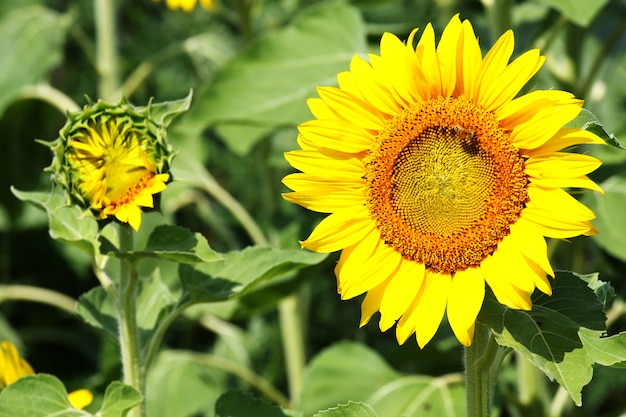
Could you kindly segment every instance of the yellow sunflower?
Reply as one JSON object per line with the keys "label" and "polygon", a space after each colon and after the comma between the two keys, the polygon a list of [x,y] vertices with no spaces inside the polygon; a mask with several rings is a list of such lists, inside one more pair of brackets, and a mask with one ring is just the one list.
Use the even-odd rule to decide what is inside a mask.
{"label": "yellow sunflower", "polygon": [[[15,345],[7,341],[0,342],[0,390],[11,384],[23,376],[34,375],[34,371],[28,362],[20,356]],[[93,395],[89,390],[83,389],[79,389],[68,394],[69,400],[73,407],[78,409],[82,409],[88,406],[93,401]]]}
{"label": "yellow sunflower", "polygon": [[314,211],[330,213],[301,245],[316,252],[343,251],[335,270],[342,300],[367,293],[362,304],[361,327],[380,311],[379,328],[384,332],[396,324],[396,337],[402,345],[413,332],[421,348],[435,335],[445,313],[456,337],[465,347],[471,345],[476,318],[483,303],[486,282],[501,303],[515,309],[530,309],[533,289],[551,294],[549,275],[554,276],[547,254],[545,237],[560,239],[597,233],[590,223],[595,214],[561,188],[570,187],[602,190],[586,176],[601,164],[589,155],[558,152],[576,144],[605,143],[591,132],[562,127],[578,115],[583,103],[566,92],[553,90],[533,92],[516,97],[528,80],[538,71],[544,61],[538,50],[527,51],[509,64],[515,43],[512,31],[504,33],[484,58],[470,22],[456,16],[448,23],[437,46],[432,25],[427,25],[416,47],[413,42],[417,29],[412,32],[406,44],[390,33],[383,34],[379,55],[369,55],[369,62],[355,55],[348,71],[338,74],[339,88],[319,87],[319,97],[307,102],[316,119],[300,124],[298,140],[301,150],[285,153],[290,164],[302,172],[289,175],[282,180],[292,191],[283,198]]}
{"label": "yellow sunflower", "polygon": [[[186,12],[190,12],[194,10],[195,7],[199,0],[170,0],[166,0],[166,4],[169,9],[175,10],[180,8]],[[215,9],[216,5],[215,0],[200,0],[199,2],[204,9],[210,11]]]}
{"label": "yellow sunflower", "polygon": [[[166,127],[179,110],[163,110],[169,103],[161,103],[156,113],[151,103],[145,107],[134,107],[123,98],[118,104],[112,104],[100,101],[86,105],[82,111],[69,114],[67,124],[59,131],[59,138],[53,142],[42,142],[52,149],[54,156],[52,164],[46,169],[53,172],[55,182],[67,190],[72,202],[89,211],[98,219],[114,218],[121,222],[130,224],[136,231],[140,228],[142,211],[158,205],[157,195],[166,188],[166,184],[170,179],[169,170],[174,153],[166,138]],[[158,114],[158,120],[153,117]]]}

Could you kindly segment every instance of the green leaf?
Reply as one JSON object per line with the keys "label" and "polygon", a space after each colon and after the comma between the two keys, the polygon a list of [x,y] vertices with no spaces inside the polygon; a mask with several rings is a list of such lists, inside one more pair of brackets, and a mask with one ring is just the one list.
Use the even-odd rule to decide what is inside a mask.
{"label": "green leaf", "polygon": [[302,415],[299,413],[286,411],[276,406],[270,404],[263,400],[254,397],[245,393],[237,391],[228,391],[219,398],[215,406],[215,417],[222,417],[295,417]]}
{"label": "green leaf", "polygon": [[610,254],[622,260],[626,260],[626,234],[622,232],[626,229],[626,210],[624,210],[624,201],[626,201],[626,172],[612,176],[600,185],[604,192],[603,196],[597,193],[588,193],[582,201],[594,212],[599,215],[594,221],[594,225],[600,233],[592,237],[597,244]]}
{"label": "green leaf", "polygon": [[[334,345],[318,354],[309,364],[304,377],[302,391],[299,403],[304,415],[310,415],[320,410],[329,408],[350,401],[367,401],[371,395],[386,384],[397,379],[401,375],[391,368],[376,352],[365,346],[354,342],[342,342]],[[384,415],[400,415],[398,414],[380,414]]]}
{"label": "green leaf", "polygon": [[193,92],[190,90],[188,95],[182,99],[168,101],[156,103],[150,103],[149,107],[151,119],[164,127],[168,126],[174,118],[189,110],[192,100]]}
{"label": "green leaf", "polygon": [[118,381],[113,381],[106,389],[100,413],[100,417],[124,417],[127,411],[137,405],[142,401],[142,396],[136,389],[128,385],[126,385]]}
{"label": "green leaf", "polygon": [[109,295],[103,287],[97,287],[80,296],[76,309],[77,314],[81,316],[85,322],[95,327],[103,330],[112,337],[117,340],[118,336],[119,328],[115,307]]}
{"label": "green leaf", "polygon": [[194,302],[212,302],[223,301],[241,296],[251,291],[260,284],[283,276],[304,267],[317,264],[326,258],[326,254],[320,254],[302,250],[283,250],[266,247],[250,247],[240,251],[230,252],[224,255],[224,259],[214,262],[195,265],[180,265],[179,274],[184,292]]}
{"label": "green leaf", "polygon": [[4,113],[7,107],[18,95],[23,87],[41,82],[53,68],[61,62],[65,37],[69,24],[68,17],[60,14],[49,8],[38,6],[29,6],[15,9],[2,16],[0,22],[0,56],[2,56],[2,71],[0,71],[0,116]]}
{"label": "green leaf", "polygon": [[539,2],[552,7],[558,10],[566,17],[570,20],[579,25],[585,27],[589,26],[593,20],[608,2],[608,0],[595,0],[591,1],[569,0],[535,0]]}
{"label": "green leaf", "polygon": [[431,417],[453,417],[465,415],[465,394],[462,376],[441,377],[437,378],[425,376],[410,376],[399,378],[385,385],[375,392],[367,401],[380,416]]}
{"label": "green leaf", "polygon": [[579,336],[580,329],[604,331],[606,318],[603,312],[604,305],[582,279],[570,272],[558,271],[554,280],[552,297],[538,292],[533,295],[533,307],[531,311],[516,310],[500,305],[492,294],[488,293],[478,318],[479,322],[492,328],[500,345],[511,347],[528,359],[546,374],[551,380],[555,380],[567,390],[576,404],[581,405],[581,390],[591,379],[593,371],[593,358],[586,349]]}
{"label": "green leaf", "polygon": [[14,195],[22,201],[30,203],[46,211],[49,221],[49,234],[54,239],[77,247],[92,256],[99,247],[98,234],[99,229],[96,220],[87,216],[80,210],[74,206],[67,205],[67,200],[62,195],[37,192],[26,192],[18,190],[13,187],[10,189]]}
{"label": "green leaf", "polygon": [[581,340],[585,348],[592,358],[594,362],[605,366],[626,365],[626,331],[609,337],[603,337],[603,332],[586,329],[580,329],[579,334]]}
{"label": "green leaf", "polygon": [[337,407],[326,410],[314,415],[313,417],[377,417],[377,415],[372,408],[368,405],[364,403],[360,402],[349,402],[345,405],[340,405]]}
{"label": "green leaf", "polygon": [[110,244],[106,246],[110,250],[107,254],[122,258],[128,258],[136,260],[147,257],[156,258],[181,263],[213,262],[221,259],[221,256],[210,248],[205,238],[200,233],[193,233],[187,229],[173,225],[162,225],[156,227],[150,235],[147,242],[144,250],[123,253],[113,250],[113,246]]}
{"label": "green leaf", "polygon": [[603,125],[593,113],[586,109],[582,109],[578,116],[567,124],[565,127],[570,128],[577,128],[589,131],[595,134],[609,144],[620,149],[626,149],[613,134],[606,131]]}
{"label": "green leaf", "polygon": [[92,416],[90,413],[73,408],[68,398],[68,395],[63,384],[55,376],[46,374],[38,374],[23,377],[11,384],[0,392],[0,416],[23,417],[46,417],[50,416],[61,417],[81,417]]}
{"label": "green leaf", "polygon": [[[199,94],[194,105],[181,121],[179,128],[197,133],[209,127],[221,126],[227,129],[220,132],[231,150],[240,154],[246,154],[256,142],[267,134],[271,128],[279,126],[294,126],[311,117],[305,99],[316,96],[316,86],[335,84],[337,73],[347,69],[353,55],[366,51],[364,26],[357,10],[339,2],[326,2],[302,11],[285,29],[260,38],[222,68],[210,85]],[[244,128],[247,139],[243,145],[240,140],[240,130]]]}
{"label": "green leaf", "polygon": [[215,402],[224,389],[225,382],[223,373],[198,363],[190,353],[166,350],[160,353],[149,373],[147,378],[146,401],[149,417],[186,417],[204,415],[213,409]]}

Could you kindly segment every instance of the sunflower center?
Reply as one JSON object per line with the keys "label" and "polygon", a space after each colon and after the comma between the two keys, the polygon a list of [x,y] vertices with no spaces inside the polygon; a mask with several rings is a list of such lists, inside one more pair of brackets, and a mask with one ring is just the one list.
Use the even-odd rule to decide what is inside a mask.
{"label": "sunflower center", "polygon": [[477,265],[495,250],[498,244],[509,232],[510,227],[518,218],[528,197],[526,191],[527,180],[524,170],[524,162],[518,151],[510,143],[508,133],[500,127],[494,115],[470,103],[465,97],[437,99],[415,105],[388,123],[377,137],[376,145],[366,160],[367,204],[384,241],[395,248],[404,258],[425,264],[436,271],[453,272]]}

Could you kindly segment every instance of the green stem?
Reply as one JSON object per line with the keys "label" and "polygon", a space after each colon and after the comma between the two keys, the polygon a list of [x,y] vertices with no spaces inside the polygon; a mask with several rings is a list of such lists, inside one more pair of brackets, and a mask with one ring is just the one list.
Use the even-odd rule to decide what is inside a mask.
{"label": "green stem", "polygon": [[281,327],[281,332],[287,372],[290,398],[293,406],[299,397],[302,389],[303,374],[305,366],[304,343],[304,337],[299,313],[300,295],[296,292],[282,300],[279,306],[279,315]]}
{"label": "green stem", "polygon": [[491,413],[495,383],[495,379],[501,360],[499,353],[499,348],[489,328],[477,324],[472,345],[465,348],[465,376],[467,417],[489,417]]}
{"label": "green stem", "polygon": [[[119,336],[124,383],[132,386],[144,396],[144,379],[143,368],[139,350],[139,344],[137,320],[137,298],[138,276],[135,262],[127,259],[122,259],[120,265],[120,292],[118,302]],[[134,246],[134,232],[129,225],[119,223],[119,248],[122,253],[132,251]],[[145,402],[130,410],[127,417],[140,417],[145,415]]]}
{"label": "green stem", "polygon": [[0,303],[6,300],[19,300],[36,302],[53,306],[72,314],[76,314],[76,300],[61,293],[51,290],[43,288],[25,285],[2,285],[0,288]]}
{"label": "green stem", "polygon": [[237,363],[218,356],[207,354],[202,354],[192,353],[193,358],[198,362],[210,367],[222,370],[238,377],[251,385],[257,389],[269,399],[284,408],[289,408],[289,400],[268,381],[248,368]]}
{"label": "green stem", "polygon": [[251,8],[252,2],[247,0],[235,0],[234,5],[237,11],[239,19],[239,25],[242,37],[244,44],[248,44],[253,38],[252,21]]}
{"label": "green stem", "polygon": [[80,107],[69,97],[59,90],[47,84],[39,84],[35,85],[29,85],[20,89],[19,94],[19,98],[24,99],[39,99],[52,105],[65,115],[68,112],[76,112],[80,111]]}
{"label": "green stem", "polygon": [[182,314],[188,307],[192,305],[192,302],[186,300],[180,302],[164,319],[160,321],[149,342],[143,353],[144,360],[143,365],[144,369],[149,369],[155,357],[163,337],[166,331],[174,320],[176,318]]}
{"label": "green stem", "polygon": [[513,3],[512,0],[481,0],[487,10],[487,14],[490,22],[491,33],[494,40],[500,37],[503,33],[512,28],[512,7]]}
{"label": "green stem", "polygon": [[94,14],[96,30],[95,36],[96,40],[96,60],[99,77],[98,93],[100,98],[107,100],[112,100],[117,99],[119,84],[119,68],[116,35],[115,12],[114,0],[94,0]]}

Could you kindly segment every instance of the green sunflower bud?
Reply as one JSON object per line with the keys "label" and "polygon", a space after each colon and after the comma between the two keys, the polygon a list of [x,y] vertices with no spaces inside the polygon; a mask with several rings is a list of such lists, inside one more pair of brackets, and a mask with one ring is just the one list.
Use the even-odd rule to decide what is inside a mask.
{"label": "green sunflower bud", "polygon": [[137,231],[140,225],[142,211],[155,208],[155,199],[171,179],[169,172],[174,153],[167,141],[166,128],[174,117],[188,109],[191,99],[191,92],[185,99],[157,104],[150,103],[144,107],[135,107],[123,98],[117,105],[99,101],[95,103],[90,100],[82,111],[68,114],[68,119],[55,141],[45,143],[53,152],[53,162],[47,170],[52,171],[55,183],[67,191],[70,201],[103,220],[112,217],[121,222],[130,224]]}

